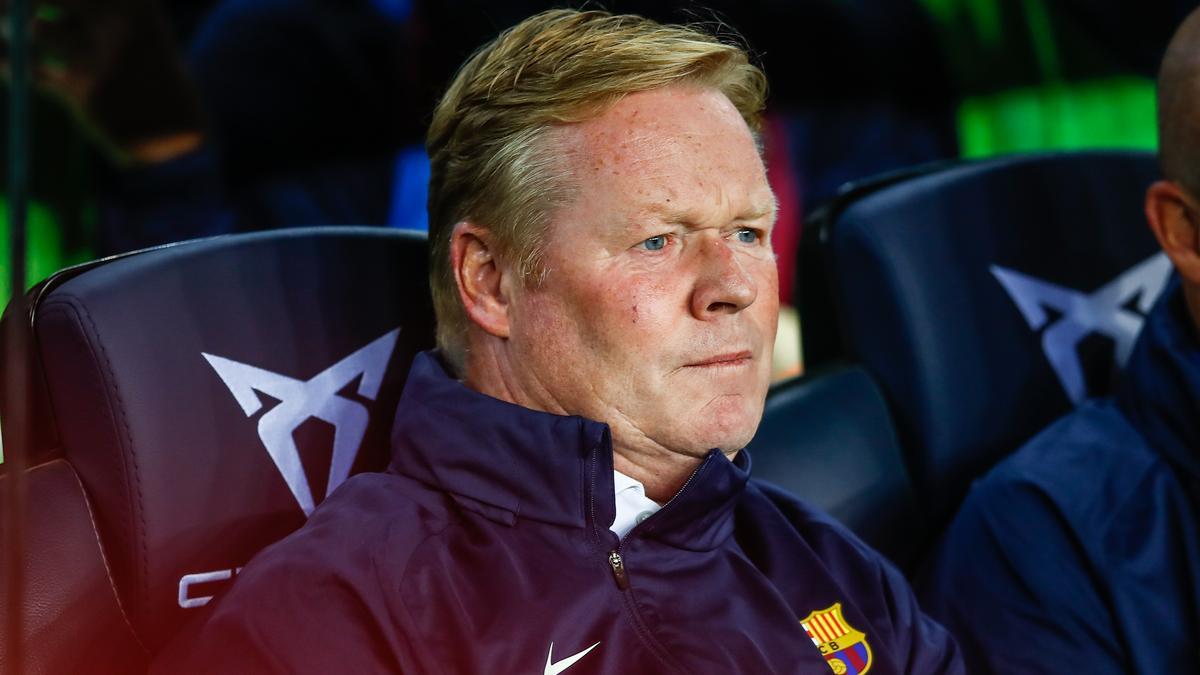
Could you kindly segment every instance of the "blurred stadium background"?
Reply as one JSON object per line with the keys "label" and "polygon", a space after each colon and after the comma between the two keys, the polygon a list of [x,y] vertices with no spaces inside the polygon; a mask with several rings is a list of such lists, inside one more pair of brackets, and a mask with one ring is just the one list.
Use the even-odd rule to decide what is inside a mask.
{"label": "blurred stadium background", "polygon": [[[1108,0],[765,0],[732,2],[702,3],[609,2],[603,6],[677,20],[722,20],[739,30],[762,59],[772,83],[770,144],[777,189],[788,193],[785,227],[802,228],[802,215],[827,198],[843,182],[893,168],[931,160],[1039,149],[1097,147],[1154,148],[1153,71],[1171,30],[1193,3]],[[420,168],[421,126],[443,82],[465,55],[490,35],[547,4],[526,0],[375,0],[371,1],[173,0],[163,5],[199,90],[212,133],[229,149],[225,177],[234,193],[307,164],[369,153],[410,158],[395,165]],[[107,253],[99,243],[112,171],[63,107],[45,96],[35,99],[28,273],[31,284],[57,269]],[[377,211],[375,224],[420,227],[419,207],[420,183],[397,179],[397,208]],[[355,36],[395,40],[391,49],[377,50],[378,62],[344,57]],[[0,261],[7,261],[7,235],[0,238]],[[351,139],[346,125],[375,140]],[[0,274],[0,297],[8,298],[7,277]],[[370,91],[368,81],[389,91]]]}
{"label": "blurred stadium background", "polygon": [[[529,0],[171,0],[158,5],[198,100],[205,139],[215,159],[203,170],[120,165],[97,142],[87,120],[43,91],[33,101],[31,190],[28,221],[27,284],[31,286],[60,268],[110,254],[209,233],[337,223],[423,229],[426,168],[421,141],[430,110],[455,67],[480,43],[529,14],[554,4]],[[1132,3],[1125,0],[754,0],[691,3],[616,1],[594,5],[676,21],[702,21],[735,27],[762,61],[772,85],[765,139],[767,162],[782,209],[776,236],[783,302],[792,305],[795,254],[806,217],[845,182],[924,162],[1044,149],[1155,148],[1154,70],[1172,30],[1195,3],[1166,0]],[[69,22],[73,13],[103,18],[155,4],[150,0],[63,2],[33,2],[39,16]],[[781,344],[777,370],[781,376],[800,371],[796,313],[785,311]],[[154,105],[155,89],[128,87],[123,111]],[[0,265],[9,265],[7,209],[0,209]],[[34,55],[72,68],[69,58],[36,51]],[[9,275],[0,273],[0,301],[10,297]],[[151,233],[130,225],[148,219],[158,221]],[[226,224],[209,232],[207,222]]]}

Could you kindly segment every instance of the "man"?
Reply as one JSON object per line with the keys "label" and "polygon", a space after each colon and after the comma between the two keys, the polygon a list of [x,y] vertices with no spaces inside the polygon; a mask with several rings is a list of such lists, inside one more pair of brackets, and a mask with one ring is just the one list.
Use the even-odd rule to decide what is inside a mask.
{"label": "man", "polygon": [[920,613],[902,576],[844,529],[785,493],[751,480],[745,451],[762,414],[778,308],[776,270],[769,239],[775,207],[754,137],[766,81],[741,50],[694,30],[599,12],[557,10],[536,15],[501,35],[465,63],[434,113],[429,135],[432,280],[441,350],[416,359],[394,422],[394,461],[386,474],[355,477],[327,500],[300,532],[263,552],[245,569],[185,655],[161,665],[162,673],[193,669],[215,672],[596,673],[959,673],[957,650],[946,633]]}
{"label": "man", "polygon": [[1154,183],[1146,194],[1145,211],[1150,226],[1177,273],[1149,316],[1114,398],[1087,404],[1050,427],[974,486],[950,530],[922,591],[927,608],[950,627],[961,641],[971,673],[1150,673],[1195,672],[1200,655],[1196,640],[1200,632],[1200,297],[1200,95],[1200,13],[1193,12],[1180,27],[1163,58],[1158,84],[1160,162],[1165,180]]}

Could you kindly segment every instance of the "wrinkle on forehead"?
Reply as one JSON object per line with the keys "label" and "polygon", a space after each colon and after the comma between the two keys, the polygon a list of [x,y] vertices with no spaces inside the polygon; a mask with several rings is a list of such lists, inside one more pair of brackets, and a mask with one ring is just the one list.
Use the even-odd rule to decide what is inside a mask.
{"label": "wrinkle on forehead", "polygon": [[[753,135],[733,105],[719,91],[682,87],[630,95],[599,117],[563,128],[557,141],[579,179],[618,190],[626,196],[626,209],[639,216],[651,217],[660,222],[693,224],[699,220],[695,202],[703,202],[706,209],[716,208],[723,218],[748,221],[763,219],[773,213],[776,207]],[[756,193],[737,199],[735,194],[757,187]],[[757,171],[747,175],[748,158]],[[712,145],[719,145],[721,152],[711,152]]]}
{"label": "wrinkle on forehead", "polygon": [[[742,136],[754,143],[753,136],[733,104],[715,89],[698,89],[684,85],[628,95],[598,117],[562,127],[562,131],[572,138],[563,138],[579,155],[593,160],[592,164],[638,164],[659,159],[668,159],[690,150],[696,151],[712,140],[698,122],[700,118],[720,121],[732,137]],[[665,99],[686,97],[686,115],[679,115],[680,109]]]}

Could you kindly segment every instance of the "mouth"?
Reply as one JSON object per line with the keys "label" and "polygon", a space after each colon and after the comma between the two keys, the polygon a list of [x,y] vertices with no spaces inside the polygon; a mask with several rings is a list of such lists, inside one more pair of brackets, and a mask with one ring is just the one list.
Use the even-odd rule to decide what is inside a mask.
{"label": "mouth", "polygon": [[685,367],[692,368],[715,369],[736,367],[747,365],[753,360],[753,354],[748,350],[744,350],[739,352],[722,354],[707,358],[703,360],[687,364]]}

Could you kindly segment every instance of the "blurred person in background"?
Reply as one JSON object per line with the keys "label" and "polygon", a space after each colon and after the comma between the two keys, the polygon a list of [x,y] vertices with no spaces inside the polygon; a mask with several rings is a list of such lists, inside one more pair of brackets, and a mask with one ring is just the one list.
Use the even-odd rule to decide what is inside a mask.
{"label": "blurred person in background", "polygon": [[202,20],[186,48],[189,70],[196,83],[223,177],[245,230],[329,224],[387,225],[396,184],[397,156],[404,148],[418,148],[436,93],[427,80],[414,36],[411,5],[381,0],[221,0]]}
{"label": "blurred person in background", "polygon": [[947,632],[922,614],[900,572],[838,524],[791,495],[751,478],[747,444],[761,420],[778,313],[777,274],[770,236],[777,212],[756,139],[766,92],[766,78],[741,49],[694,28],[666,25],[632,15],[554,10],[532,16],[489,43],[462,67],[435,111],[426,141],[430,154],[431,283],[438,320],[438,350],[417,356],[393,426],[393,460],[388,472],[355,476],[324,501],[301,530],[255,556],[199,628],[163,654],[158,672],[542,672],[961,673],[956,647]]}
{"label": "blurred person in background", "polygon": [[64,102],[104,159],[99,182],[96,253],[104,255],[213,234],[315,224],[385,224],[391,207],[397,151],[420,137],[421,111],[431,106],[411,94],[412,65],[405,36],[406,12],[387,14],[383,5],[371,1],[291,0],[226,0],[204,10],[184,3],[187,15],[203,15],[189,33],[186,54],[177,46],[177,30],[156,0],[95,1],[33,2],[35,19],[30,27],[34,49],[36,84]]}
{"label": "blurred person in background", "polygon": [[[196,91],[187,74],[165,15],[155,1],[81,2],[68,0],[54,3],[33,2],[33,20],[30,27],[33,52],[33,75],[36,85],[61,100],[112,170],[103,182],[97,226],[98,252],[110,253],[187,238],[232,231],[233,223],[220,197],[222,190],[218,176],[199,155],[205,141],[203,118]],[[174,174],[187,174],[188,181],[172,181]]]}
{"label": "blurred person in background", "polygon": [[[200,149],[152,171],[95,166],[56,113],[35,100],[34,208],[31,236],[33,281],[66,264],[100,255],[211,233],[326,223],[382,224],[423,230],[428,163],[418,141],[442,85],[472,49],[504,27],[552,4],[537,0],[172,0],[162,6],[171,21],[144,21],[153,5],[143,0],[92,3],[36,0],[42,28],[39,48],[62,69],[86,71],[113,61],[104,78],[125,79],[110,53],[125,50],[164,65],[178,60],[171,40],[182,44],[188,71],[196,85],[205,141]],[[757,48],[773,83],[773,102],[763,129],[770,180],[781,205],[776,240],[783,302],[792,303],[794,256],[804,212],[816,209],[848,180],[936,159],[1051,147],[1153,147],[1151,74],[1159,47],[1190,6],[1178,0],[1151,3],[1132,16],[1115,0],[1092,3],[982,0],[763,0],[656,3],[642,0],[614,0],[606,6],[663,20],[721,20],[739,26]],[[139,86],[119,86],[140,106],[159,107],[151,98],[181,87],[151,76]]]}
{"label": "blurred person in background", "polygon": [[1147,189],[1144,213],[1176,273],[1148,318],[1114,397],[1087,403],[1047,429],[975,484],[950,528],[921,587],[925,606],[960,638],[971,673],[1146,673],[1195,672],[1198,658],[1196,638],[1200,630],[1200,180],[1200,11],[1192,12],[1177,31],[1162,60],[1158,80],[1159,158],[1164,178]]}

